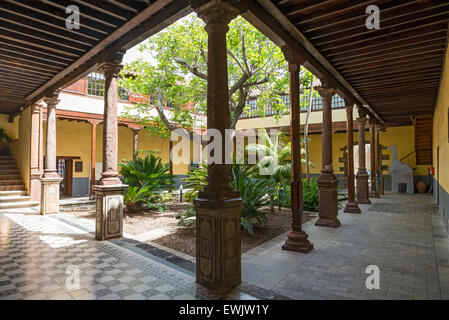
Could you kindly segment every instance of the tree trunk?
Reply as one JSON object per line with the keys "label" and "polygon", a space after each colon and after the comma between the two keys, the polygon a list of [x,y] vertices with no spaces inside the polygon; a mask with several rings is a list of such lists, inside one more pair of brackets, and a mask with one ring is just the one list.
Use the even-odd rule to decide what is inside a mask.
{"label": "tree trunk", "polygon": [[308,105],[306,117],[304,129],[305,148],[306,166],[306,174],[308,186],[310,183],[310,178],[309,159],[308,138],[308,132],[309,120],[312,107],[313,103],[312,96],[313,98],[313,83],[314,77],[312,77],[310,86],[309,99],[309,105]]}

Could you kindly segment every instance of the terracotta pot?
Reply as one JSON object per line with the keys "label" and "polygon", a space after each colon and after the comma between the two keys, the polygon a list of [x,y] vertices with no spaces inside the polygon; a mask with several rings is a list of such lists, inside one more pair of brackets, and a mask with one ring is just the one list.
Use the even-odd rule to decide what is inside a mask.
{"label": "terracotta pot", "polygon": [[417,189],[419,193],[424,193],[426,191],[427,187],[427,183],[423,181],[419,181],[416,185]]}

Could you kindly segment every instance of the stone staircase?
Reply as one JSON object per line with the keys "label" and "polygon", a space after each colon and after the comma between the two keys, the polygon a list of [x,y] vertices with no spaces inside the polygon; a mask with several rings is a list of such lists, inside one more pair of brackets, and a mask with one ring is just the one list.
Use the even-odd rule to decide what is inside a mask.
{"label": "stone staircase", "polygon": [[0,155],[0,210],[7,209],[26,208],[39,205],[39,201],[31,201],[30,196],[28,196],[21,176],[14,159],[11,155]]}

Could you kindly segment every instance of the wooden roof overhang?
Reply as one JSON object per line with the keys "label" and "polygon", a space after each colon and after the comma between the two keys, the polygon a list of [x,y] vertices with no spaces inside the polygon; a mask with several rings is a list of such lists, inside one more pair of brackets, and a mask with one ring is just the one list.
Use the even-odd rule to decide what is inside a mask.
{"label": "wooden roof overhang", "polygon": [[[339,91],[345,97],[357,104],[365,106],[380,123],[411,124],[413,116],[429,114],[433,114],[437,98],[447,44],[449,12],[449,2],[445,0],[277,0],[242,0],[240,5],[248,10],[244,16],[276,43],[280,46],[288,45],[295,49],[305,60],[304,65],[319,77],[327,78]],[[380,9],[380,29],[368,30],[364,22],[368,16],[365,12],[368,5],[377,5]]]}
{"label": "wooden roof overhang", "polygon": [[[24,108],[44,97],[47,93],[70,84],[97,68],[99,63],[104,60],[105,55],[112,53],[123,52],[192,11],[189,1],[165,0],[110,0],[106,1],[90,0],[5,0],[0,2],[0,113],[14,115]],[[80,29],[66,29],[66,8],[70,5],[77,5],[80,10]]]}

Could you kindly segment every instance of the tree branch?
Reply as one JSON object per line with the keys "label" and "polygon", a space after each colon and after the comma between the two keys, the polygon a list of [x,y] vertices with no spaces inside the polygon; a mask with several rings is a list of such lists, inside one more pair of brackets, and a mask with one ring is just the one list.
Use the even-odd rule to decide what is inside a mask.
{"label": "tree branch", "polygon": [[188,69],[189,72],[202,79],[207,80],[207,75],[203,73],[198,70],[198,66],[192,66],[190,65],[186,62],[178,58],[174,58],[175,62],[182,66],[183,66]]}

